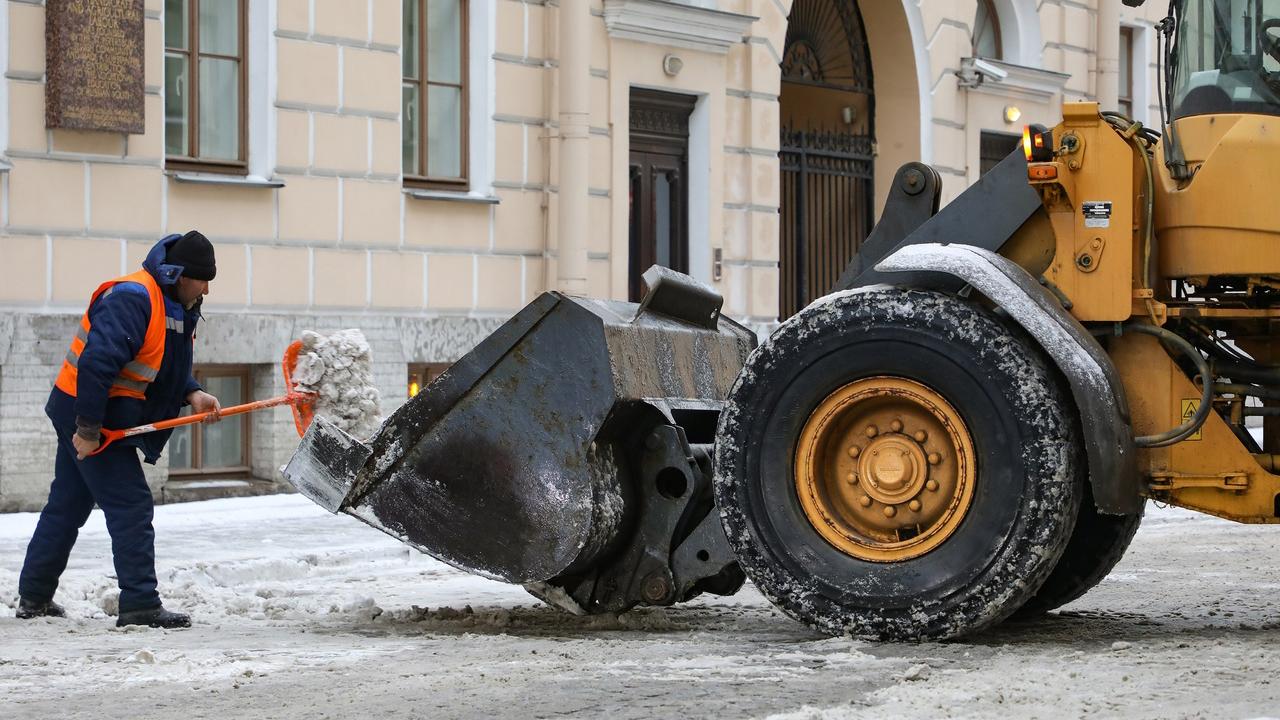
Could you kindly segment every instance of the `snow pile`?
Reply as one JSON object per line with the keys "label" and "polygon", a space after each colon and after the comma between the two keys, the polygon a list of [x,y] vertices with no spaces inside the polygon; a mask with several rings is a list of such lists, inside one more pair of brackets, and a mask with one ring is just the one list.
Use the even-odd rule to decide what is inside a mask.
{"label": "snow pile", "polygon": [[1280,526],[1248,527],[1186,511],[1153,506],[1119,570],[1070,608],[1041,621],[1007,625],[961,642],[884,644],[823,637],[790,620],[749,585],[733,598],[706,595],[670,608],[645,608],[624,614],[579,617],[537,605],[522,588],[470,576],[413,551],[346,514],[332,515],[296,494],[161,505],[155,511],[160,591],[167,605],[194,614],[194,627],[180,632],[115,626],[102,604],[114,602],[111,543],[101,511],[92,512],[56,593],[68,619],[15,620],[19,568],[38,517],[33,513],[0,514],[0,717],[97,720],[103,707],[128,707],[130,719],[263,716],[297,720],[418,716],[484,720],[509,717],[730,717],[805,720],[1067,717],[1274,717],[1280,656],[1275,591],[1280,588],[1280,569],[1266,560],[1280,541]]}
{"label": "snow pile", "polygon": [[308,330],[301,335],[302,348],[293,372],[296,390],[316,393],[318,397],[314,409],[316,415],[324,417],[352,436],[363,439],[372,436],[381,423],[379,404],[380,397],[373,378],[370,347],[362,332],[356,328],[336,332],[327,336]]}

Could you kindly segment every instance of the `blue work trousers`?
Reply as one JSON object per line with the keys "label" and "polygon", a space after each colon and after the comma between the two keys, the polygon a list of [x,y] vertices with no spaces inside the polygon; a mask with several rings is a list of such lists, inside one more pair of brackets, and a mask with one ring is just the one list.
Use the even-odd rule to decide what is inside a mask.
{"label": "blue work trousers", "polygon": [[160,605],[155,568],[153,516],[153,499],[144,476],[136,447],[124,444],[113,445],[96,455],[77,461],[70,433],[55,427],[58,439],[54,478],[47,503],[41,514],[20,574],[19,591],[23,598],[39,602],[51,600],[75,542],[95,503],[102,509],[111,539],[115,568],[120,589],[119,612],[150,609]]}

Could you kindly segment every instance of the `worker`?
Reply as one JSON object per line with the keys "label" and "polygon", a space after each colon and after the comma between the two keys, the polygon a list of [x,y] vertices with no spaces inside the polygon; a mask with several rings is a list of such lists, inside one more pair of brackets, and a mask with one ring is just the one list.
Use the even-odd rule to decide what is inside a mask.
{"label": "worker", "polygon": [[165,609],[158,594],[154,552],[153,499],[138,458],[155,465],[172,431],[158,431],[116,441],[95,454],[101,444],[100,428],[122,429],[178,416],[185,402],[195,412],[211,412],[210,422],[218,420],[219,401],[200,387],[192,376],[193,342],[203,300],[216,273],[214,245],[197,230],[165,237],[152,248],[139,271],[101,284],[93,294],[44,408],[58,438],[54,474],[47,503],[41,514],[20,574],[18,618],[63,617],[66,611],[52,600],[73,546],[95,503],[102,509],[110,537],[120,592],[117,626],[138,625],[167,628],[190,627],[190,616]]}

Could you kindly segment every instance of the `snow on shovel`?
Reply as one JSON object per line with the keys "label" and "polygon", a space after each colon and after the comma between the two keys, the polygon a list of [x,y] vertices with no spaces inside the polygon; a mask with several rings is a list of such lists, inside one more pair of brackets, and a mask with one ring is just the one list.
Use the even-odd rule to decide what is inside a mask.
{"label": "snow on shovel", "polygon": [[[327,337],[309,330],[287,347],[281,365],[287,391],[285,395],[221,409],[217,416],[226,417],[283,405],[291,407],[298,435],[302,438],[318,412],[327,415],[340,426],[357,432],[378,422],[378,395],[368,367],[369,348],[363,334],[356,330],[346,330]],[[215,413],[205,412],[120,430],[102,429],[103,443],[90,455],[96,455],[117,440],[148,433],[208,421]]]}

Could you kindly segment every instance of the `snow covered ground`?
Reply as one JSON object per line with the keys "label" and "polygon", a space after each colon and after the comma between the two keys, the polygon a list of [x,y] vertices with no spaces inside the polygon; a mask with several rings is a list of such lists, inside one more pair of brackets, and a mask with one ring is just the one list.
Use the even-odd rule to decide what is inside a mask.
{"label": "snow covered ground", "polygon": [[0,515],[0,607],[0,666],[0,718],[161,717],[204,718],[481,718],[565,716],[623,718],[701,717],[798,719],[989,717],[1247,718],[1280,716],[1280,527],[1244,527],[1176,510],[1152,509],[1127,558],[1099,588],[1058,615],[1033,624],[1003,627],[967,642],[893,645],[824,638],[790,621],[749,588],[733,598],[706,598],[676,609],[639,611],[617,617],[578,618],[541,606],[519,588],[468,576],[414,552],[351,518],[331,516],[296,495],[162,506],[156,515],[161,593],[171,607],[192,612],[197,627],[184,631],[113,628],[115,591],[107,535],[99,512],[83,531],[58,596],[71,618],[20,622],[12,618],[18,573],[36,515]]}

